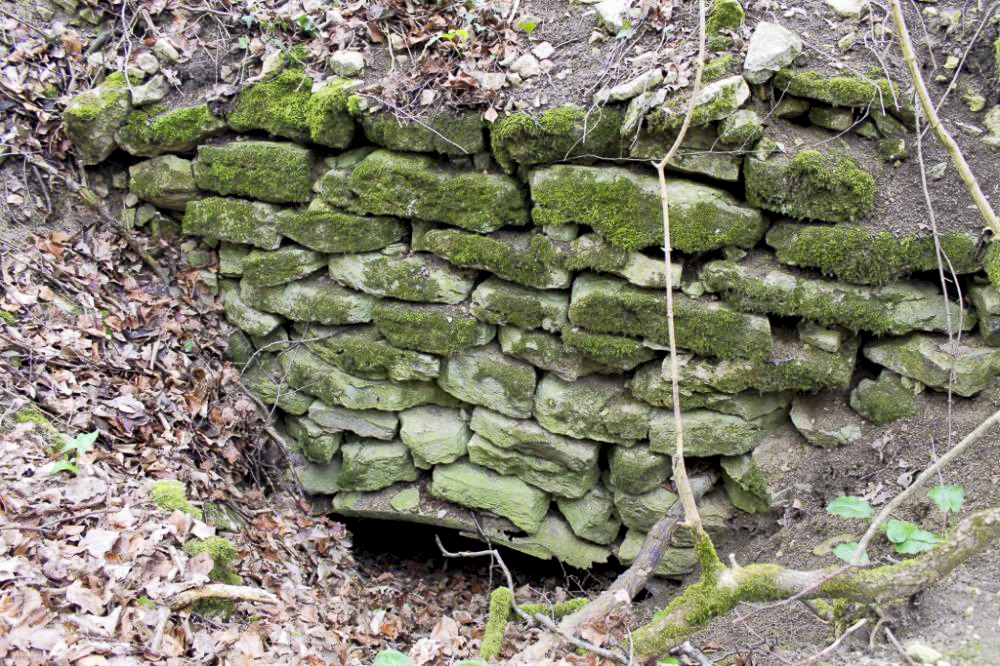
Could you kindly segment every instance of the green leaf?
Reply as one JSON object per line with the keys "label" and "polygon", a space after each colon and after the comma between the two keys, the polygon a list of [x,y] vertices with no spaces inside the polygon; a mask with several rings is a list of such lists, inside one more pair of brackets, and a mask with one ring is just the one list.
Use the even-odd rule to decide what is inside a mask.
{"label": "green leaf", "polygon": [[63,444],[61,448],[61,453],[67,454],[74,453],[78,458],[91,450],[99,435],[99,431],[93,431],[93,432],[77,434],[73,439]]}
{"label": "green leaf", "polygon": [[933,533],[926,530],[913,523],[907,521],[891,520],[886,524],[886,537],[895,544],[895,552],[902,554],[916,554],[930,549],[940,541],[939,537]]}
{"label": "green leaf", "polygon": [[919,529],[918,526],[910,522],[893,519],[886,524],[885,532],[888,539],[895,544],[899,544],[905,542],[913,534],[915,530]]}
{"label": "green leaf", "polygon": [[841,496],[831,501],[825,509],[831,514],[847,518],[853,518],[866,519],[870,518],[874,515],[874,511],[865,499],[854,496]]}
{"label": "green leaf", "polygon": [[373,666],[414,666],[414,664],[408,656],[396,650],[390,649],[383,651],[376,656]]}
{"label": "green leaf", "polygon": [[[838,544],[833,550],[833,554],[844,562],[852,563],[855,555],[860,544],[854,542]],[[860,564],[869,564],[869,558],[865,552],[860,559]]]}
{"label": "green leaf", "polygon": [[947,485],[941,485],[931,489],[928,494],[930,498],[942,512],[952,512],[957,513],[960,509],[964,501],[964,490],[961,486]]}
{"label": "green leaf", "polygon": [[673,657],[666,657],[656,662],[656,666],[680,666],[681,662],[677,658]]}
{"label": "green leaf", "polygon": [[54,475],[60,472],[68,472],[74,476],[79,474],[79,468],[71,462],[66,460],[60,460],[54,464],[49,473],[50,475]]}

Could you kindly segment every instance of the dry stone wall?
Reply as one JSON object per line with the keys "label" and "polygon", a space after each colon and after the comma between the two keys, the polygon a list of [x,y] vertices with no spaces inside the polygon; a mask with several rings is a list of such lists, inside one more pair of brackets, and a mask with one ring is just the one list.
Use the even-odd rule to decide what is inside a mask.
{"label": "dry stone wall", "polygon": [[[130,166],[131,190],[145,205],[126,210],[127,221],[143,223],[154,206],[214,252],[206,279],[216,285],[233,332],[230,350],[248,388],[281,417],[302,486],[343,515],[418,521],[472,531],[476,511],[494,540],[579,567],[635,557],[645,533],[677,500],[668,489],[676,432],[669,378],[664,369],[668,339],[664,289],[672,272],[686,452],[725,481],[701,503],[707,527],[719,534],[735,511],[765,511],[772,498],[755,449],[774,429],[790,422],[815,447],[844,446],[860,439],[862,418],[880,424],[912,416],[915,393],[946,390],[952,373],[957,395],[974,396],[1000,369],[1000,293],[985,280],[974,237],[956,233],[943,238],[948,258],[966,281],[972,304],[947,303],[927,271],[937,266],[932,239],[923,232],[891,234],[858,223],[872,215],[878,184],[868,168],[878,142],[901,141],[913,116],[904,108],[873,112],[871,102],[889,82],[835,81],[781,67],[758,67],[748,81],[738,74],[710,83],[699,98],[693,130],[668,182],[674,264],[665,266],[659,185],[651,169],[616,159],[660,157],[673,139],[684,101],[638,97],[588,113],[574,107],[508,115],[487,128],[476,114],[430,116],[421,122],[397,121],[384,111],[365,109],[349,80],[318,84],[296,69],[247,88],[221,114],[206,107],[132,109],[124,79],[114,77],[69,105],[66,128],[87,162],[101,162],[117,147],[143,159]],[[845,114],[873,137],[867,155],[839,148],[822,152],[772,140],[771,132],[833,132],[831,117]],[[681,532],[663,560],[662,575],[681,575],[696,566],[689,535]],[[953,353],[945,343],[948,324],[967,333]]]}

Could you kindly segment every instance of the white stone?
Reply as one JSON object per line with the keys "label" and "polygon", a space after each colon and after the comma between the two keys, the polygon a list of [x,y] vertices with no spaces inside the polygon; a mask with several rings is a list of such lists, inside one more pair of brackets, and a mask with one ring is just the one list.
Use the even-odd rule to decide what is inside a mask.
{"label": "white stone", "polygon": [[556,50],[549,41],[544,41],[535,46],[532,50],[532,52],[538,59],[543,60],[550,58]]}
{"label": "white stone", "polygon": [[594,103],[603,104],[612,101],[622,101],[629,100],[655,88],[663,81],[663,74],[661,68],[654,68],[630,80],[608,89],[603,89],[594,94]]}
{"label": "white stone", "polygon": [[180,59],[180,54],[171,42],[165,38],[158,38],[152,47],[155,55],[161,60],[171,63],[177,63]]}
{"label": "white stone", "polygon": [[914,641],[905,646],[905,652],[907,657],[919,663],[929,664],[933,664],[942,658],[942,654],[935,649],[919,642]]}
{"label": "white stone", "polygon": [[139,69],[147,74],[154,74],[159,71],[160,66],[157,58],[151,53],[145,52],[138,55],[135,60],[135,64]]}
{"label": "white stone", "polygon": [[834,13],[843,18],[858,19],[867,12],[867,4],[866,0],[825,0],[826,4]]}
{"label": "white stone", "polygon": [[420,103],[423,106],[428,106],[432,104],[437,96],[437,92],[431,88],[427,88],[421,92]]}
{"label": "white stone", "polygon": [[760,22],[749,41],[744,67],[744,76],[749,83],[758,84],[766,82],[780,69],[790,64],[802,53],[803,44],[797,35],[779,24],[768,22]]}
{"label": "white stone", "polygon": [[608,30],[613,33],[617,33],[623,28],[628,16],[629,3],[628,0],[601,0],[595,7],[598,17],[599,24],[603,25]]}
{"label": "white stone", "polygon": [[515,60],[511,67],[511,71],[516,74],[525,79],[537,76],[541,73],[541,68],[537,59],[532,54],[524,54]]}
{"label": "white stone", "polygon": [[488,73],[482,75],[481,84],[482,89],[491,91],[500,90],[506,83],[506,76],[502,73]]}
{"label": "white stone", "polygon": [[330,67],[338,76],[351,77],[360,73],[364,68],[365,64],[363,56],[360,52],[354,51],[341,50],[334,53],[330,59]]}
{"label": "white stone", "polygon": [[141,106],[157,102],[163,99],[169,93],[169,85],[164,76],[160,75],[156,75],[143,85],[133,87],[131,93],[131,98],[133,106]]}

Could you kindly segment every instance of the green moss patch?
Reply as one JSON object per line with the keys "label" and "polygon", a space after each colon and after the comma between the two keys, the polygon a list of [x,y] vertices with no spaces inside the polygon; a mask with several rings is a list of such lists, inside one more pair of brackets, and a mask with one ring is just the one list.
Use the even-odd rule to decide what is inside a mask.
{"label": "green moss patch", "polygon": [[[819,269],[824,273],[850,282],[879,285],[915,272],[936,269],[937,261],[933,239],[929,236],[907,236],[897,237],[887,232],[875,232],[851,225],[822,226],[779,223],[767,233],[766,242],[775,249],[778,260],[786,264]],[[941,237],[942,249],[958,273],[975,272],[979,267],[976,238],[966,234],[958,233]]]}
{"label": "green moss patch", "polygon": [[250,85],[242,91],[227,119],[229,126],[236,131],[263,130],[275,135],[302,142],[307,141],[310,137],[309,121],[307,117],[313,80],[301,70],[289,69],[279,75],[272,81]]}
{"label": "green moss patch", "polygon": [[177,480],[161,480],[153,483],[150,489],[150,495],[153,502],[160,508],[167,511],[180,511],[200,520],[202,516],[201,510],[191,504],[187,498],[184,484]]}
{"label": "green moss patch", "polygon": [[207,138],[220,133],[226,126],[225,121],[215,116],[205,104],[196,106],[181,108],[162,113],[154,113],[150,111],[134,111],[129,114],[126,124],[118,131],[117,138],[119,145],[125,150],[135,155],[152,157],[164,153],[188,152],[193,150]]}
{"label": "green moss patch", "polygon": [[654,358],[656,354],[653,350],[632,339],[618,336],[590,333],[577,328],[568,328],[562,332],[562,339],[572,348],[580,352],[584,357],[605,367],[623,370],[630,370],[641,364]]}
{"label": "green moss patch", "polygon": [[374,313],[374,325],[392,346],[446,356],[452,356],[470,347],[484,344],[495,336],[495,328],[481,323],[469,314],[457,308],[442,306],[406,304],[383,301],[376,305]]}
{"label": "green moss patch", "polygon": [[353,215],[329,209],[317,209],[311,206],[308,210],[283,211],[277,216],[275,226],[280,233],[304,246],[320,252],[333,253],[353,253],[379,250],[404,238],[409,226],[397,219],[389,217],[372,217]]}
{"label": "green moss patch", "polygon": [[896,84],[891,83],[886,79],[862,79],[849,76],[824,77],[815,71],[805,70],[794,70],[785,68],[777,72],[772,81],[777,89],[793,96],[820,101],[834,106],[883,108],[897,114],[907,116],[913,111],[908,111],[902,92]]}
{"label": "green moss patch", "polygon": [[312,197],[313,171],[313,155],[311,151],[293,144],[265,141],[243,141],[213,146],[203,145],[198,147],[198,155],[194,162],[195,180],[199,188],[225,195],[235,195],[275,203],[308,201]]}
{"label": "green moss patch", "polygon": [[351,374],[376,379],[392,379],[397,381],[418,380],[435,380],[439,371],[439,360],[435,357],[410,350],[396,348],[380,338],[373,327],[351,327],[344,329],[329,329],[313,326],[302,330],[303,338],[315,340],[306,344],[307,348],[317,356]]}
{"label": "green moss patch", "polygon": [[308,128],[310,141],[334,148],[345,148],[349,146],[355,134],[356,127],[353,115],[349,108],[351,92],[357,83],[345,80],[337,79],[330,82],[309,97],[305,105],[304,121]]}
{"label": "green moss patch", "polygon": [[530,329],[540,328],[551,331],[559,331],[567,321],[568,297],[564,292],[541,291],[506,282],[496,277],[491,277],[476,288],[471,297],[470,312],[479,320],[490,324]]}
{"label": "green moss patch", "polygon": [[803,150],[790,159],[780,155],[773,155],[764,161],[752,156],[747,158],[744,167],[747,201],[752,205],[795,217],[831,222],[843,222],[865,217],[875,208],[875,179],[846,156],[832,157],[815,150]]}
{"label": "green moss patch", "polygon": [[362,114],[360,120],[367,139],[373,143],[392,150],[407,152],[431,152],[452,155],[471,155],[485,150],[483,121],[479,112],[470,111],[456,114],[450,113],[439,113],[414,121],[400,120],[387,111]]}
{"label": "green moss patch", "polygon": [[516,166],[528,166],[556,162],[588,155],[603,157],[621,157],[625,148],[620,133],[623,115],[618,111],[605,108],[595,110],[589,113],[579,107],[568,106],[545,111],[536,118],[522,112],[512,114],[504,117],[493,126],[490,137],[493,155],[499,164],[508,171],[513,171]]}
{"label": "green moss patch", "polygon": [[275,227],[275,221],[279,208],[267,203],[217,197],[211,197],[189,202],[186,207],[182,225],[183,233],[242,244],[251,245],[262,249],[273,250],[279,247],[281,238]]}
{"label": "green moss patch", "polygon": [[568,287],[571,279],[570,273],[557,267],[557,250],[552,240],[543,234],[506,234],[487,236],[446,229],[437,229],[426,232],[421,239],[422,247],[458,266],[486,270],[502,278],[525,286],[546,289]]}

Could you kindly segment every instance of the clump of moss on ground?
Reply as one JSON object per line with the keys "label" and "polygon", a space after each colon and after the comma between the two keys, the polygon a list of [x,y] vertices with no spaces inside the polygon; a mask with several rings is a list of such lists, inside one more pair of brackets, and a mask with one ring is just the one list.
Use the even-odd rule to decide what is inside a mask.
{"label": "clump of moss on ground", "polygon": [[706,22],[707,48],[711,51],[721,51],[731,48],[734,44],[733,39],[727,35],[722,34],[722,31],[735,32],[742,26],[745,18],[745,11],[738,0],[716,0],[713,4]]}
{"label": "clump of moss on ground", "polygon": [[[242,585],[242,578],[233,571],[233,564],[238,552],[236,545],[229,541],[220,537],[214,536],[209,538],[190,541],[184,545],[184,551],[193,557],[207,552],[213,560],[213,567],[208,575],[210,580],[220,583],[231,585]],[[227,620],[235,610],[235,601],[219,598],[207,598],[198,601],[195,605],[195,610],[206,616]]]}
{"label": "clump of moss on ground", "polygon": [[191,504],[187,498],[184,484],[177,480],[161,480],[153,483],[150,489],[151,500],[160,508],[167,511],[180,511],[200,520],[202,516],[201,510]]}

